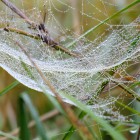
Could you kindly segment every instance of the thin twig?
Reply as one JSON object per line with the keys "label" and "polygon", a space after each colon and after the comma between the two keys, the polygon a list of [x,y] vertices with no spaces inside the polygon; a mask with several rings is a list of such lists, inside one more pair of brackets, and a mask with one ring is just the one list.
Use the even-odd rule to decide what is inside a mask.
{"label": "thin twig", "polygon": [[42,79],[49,88],[52,93],[54,93],[55,96],[57,100],[65,112],[66,112],[68,120],[71,122],[74,127],[80,130],[79,133],[80,131],[81,136],[87,139],[88,140],[93,140],[93,137],[89,131],[86,126],[84,126],[82,122],[81,123],[75,115],[71,108],[66,103],[65,105],[59,94],[55,89],[52,84],[51,84],[49,80],[47,80],[43,73],[42,73],[40,69],[32,59],[28,53],[26,51],[24,47],[25,46],[23,46],[18,42],[16,40],[16,44],[18,45],[28,58],[32,64],[34,66],[41,77]]}
{"label": "thin twig", "polygon": [[1,0],[2,2],[14,12],[22,18],[29,24],[30,24],[30,25],[35,27],[37,25],[35,23],[30,20],[29,19],[25,14],[12,3],[8,0]]}
{"label": "thin twig", "polygon": [[[55,109],[54,110],[42,115],[40,118],[40,122],[41,120],[42,122],[47,120],[59,114],[59,111]],[[18,128],[17,128],[11,132],[10,135],[13,136],[17,136],[19,133],[20,129]],[[36,124],[34,120],[33,120],[29,123],[28,128],[32,129],[30,128],[33,128]],[[1,140],[6,140],[9,138],[3,137],[1,138],[0,139]]]}
{"label": "thin twig", "polygon": [[10,27],[6,27],[2,29],[4,29],[4,31],[9,32],[14,32],[18,34],[24,35],[28,37],[30,37],[36,39],[40,39],[40,37],[36,35],[31,34],[22,30]]}
{"label": "thin twig", "polygon": [[[32,27],[38,31],[39,31],[39,34],[37,35],[38,37],[35,37],[35,39],[39,37],[40,38],[43,42],[57,50],[59,50],[66,53],[66,54],[76,57],[79,55],[75,53],[74,53],[67,49],[59,45],[59,43],[55,42],[50,36],[48,31],[45,27],[44,24],[40,23],[42,24],[37,24],[29,19],[25,14],[12,3],[8,0],[1,0],[2,2],[14,12],[22,18]],[[17,32],[18,33],[24,35],[29,35],[30,37],[34,37],[34,35],[30,35],[29,33],[25,34],[25,32],[23,31],[22,32]],[[12,28],[10,31],[13,31]],[[16,31],[16,30],[14,31],[15,33]],[[23,32],[24,32],[24,33],[22,33]]]}
{"label": "thin twig", "polygon": [[[18,34],[24,35],[31,38],[36,39],[37,39],[37,40],[41,38],[41,35],[40,34],[36,35],[34,35],[30,33],[26,32],[22,30],[10,27],[1,28],[4,30],[4,31],[9,32],[14,32]],[[54,45],[56,46],[51,46],[53,47],[57,50],[59,50],[68,54],[75,57],[79,57],[79,54],[74,53],[63,47],[58,45]],[[49,42],[48,45],[51,45],[52,43],[53,42]]]}

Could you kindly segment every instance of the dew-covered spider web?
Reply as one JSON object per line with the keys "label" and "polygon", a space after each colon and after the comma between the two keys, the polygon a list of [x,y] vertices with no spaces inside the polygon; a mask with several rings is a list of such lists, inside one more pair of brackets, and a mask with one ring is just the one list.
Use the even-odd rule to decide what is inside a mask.
{"label": "dew-covered spider web", "polygon": [[[28,87],[38,91],[43,91],[39,86],[44,86],[46,89],[48,94],[53,94],[46,85],[30,61],[17,44],[16,42],[20,43],[26,50],[33,60],[41,70],[41,71],[60,94],[62,92],[71,95],[88,106],[96,112],[96,114],[107,119],[124,121],[127,120],[127,116],[120,115],[120,109],[115,106],[115,102],[119,99],[123,100],[130,97],[130,101],[137,99],[129,95],[122,90],[120,84],[126,85],[127,87],[136,82],[139,76],[140,36],[140,16],[135,13],[135,18],[129,19],[127,15],[110,20],[92,32],[81,37],[82,34],[101,23],[107,18],[130,3],[125,1],[125,2],[114,0],[93,0],[95,1],[87,0],[53,0],[41,1],[37,0],[32,1],[30,5],[27,6],[26,1],[21,0],[17,2],[13,1],[16,6],[25,13],[26,16],[32,21],[38,24],[44,24],[48,32],[50,38],[51,38],[61,46],[65,48],[78,56],[72,56],[60,50],[56,50],[53,46],[47,44],[40,39],[28,36],[28,34],[37,35],[42,33],[39,29],[35,29],[19,16],[4,5],[0,12],[0,66],[16,79],[20,82]],[[16,31],[14,31],[15,29],[29,33],[23,35]],[[64,101],[74,104],[66,98],[62,97]]]}

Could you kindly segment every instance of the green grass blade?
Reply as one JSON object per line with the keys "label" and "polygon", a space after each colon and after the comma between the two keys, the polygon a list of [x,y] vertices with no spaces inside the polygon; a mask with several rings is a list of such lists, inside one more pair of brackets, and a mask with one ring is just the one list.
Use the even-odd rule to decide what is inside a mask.
{"label": "green grass blade", "polygon": [[94,31],[99,27],[103,25],[105,23],[117,16],[123,12],[127,10],[133,6],[140,2],[140,0],[137,0],[133,2],[124,8],[117,12],[112,15],[101,22],[97,25],[93,27],[79,37],[73,41],[69,44],[68,44],[67,48],[71,47],[72,46],[79,40],[87,35],[88,35],[93,31]]}
{"label": "green grass blade", "polygon": [[[100,137],[99,135],[97,136],[96,132],[93,130],[91,126],[89,126],[89,125],[85,120],[84,122],[93,136],[94,138],[94,140],[100,140],[102,136],[101,137],[101,132],[100,133]],[[100,129],[98,130],[101,131]]]}
{"label": "green grass blade", "polygon": [[129,87],[132,88],[136,86],[139,86],[140,85],[140,81],[136,81],[138,82],[135,82]]}
{"label": "green grass blade", "polygon": [[[69,140],[73,133],[74,133],[75,129],[72,125],[64,136],[63,139],[64,140]],[[82,119],[85,115],[86,114],[82,111],[79,115],[79,119]]]}
{"label": "green grass blade", "polygon": [[20,139],[23,140],[30,140],[30,132],[29,131],[27,117],[26,110],[24,102],[22,98],[19,98],[19,118],[20,132]]}
{"label": "green grass blade", "polygon": [[33,105],[31,101],[29,96],[25,93],[23,93],[22,96],[22,98],[27,106],[28,106],[29,109],[33,119],[34,119],[36,123],[37,131],[39,135],[41,138],[41,140],[49,140],[46,133],[45,129],[42,124],[39,118],[38,112],[37,111]]}
{"label": "green grass blade", "polygon": [[1,91],[0,93],[0,97],[1,96],[5,94],[9,91],[15,87],[19,84],[21,84],[17,81],[15,81]]}
{"label": "green grass blade", "polygon": [[130,107],[129,106],[122,103],[118,101],[116,101],[117,104],[125,108],[131,112],[138,115],[139,116],[140,116],[140,112],[139,112],[136,110]]}
{"label": "green grass blade", "polygon": [[64,93],[59,93],[61,94],[66,98],[70,100],[74,103],[75,103],[75,105],[85,112],[93,119],[101,126],[111,135],[109,136],[113,136],[111,137],[115,139],[113,140],[119,140],[117,139],[122,140],[126,140],[121,133],[120,133],[116,130],[108,123],[106,123],[108,122],[99,117],[94,114],[92,110],[91,110],[85,105],[78,101],[73,97],[69,95]]}
{"label": "green grass blade", "polygon": [[140,101],[140,96],[133,90],[129,87],[122,83],[120,84],[121,83],[117,83],[120,87],[126,91],[135,98],[138,100],[136,101]]}

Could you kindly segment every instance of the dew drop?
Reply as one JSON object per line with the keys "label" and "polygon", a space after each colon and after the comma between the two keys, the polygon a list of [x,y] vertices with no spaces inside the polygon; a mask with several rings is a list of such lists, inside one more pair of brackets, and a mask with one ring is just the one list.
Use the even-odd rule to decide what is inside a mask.
{"label": "dew drop", "polygon": [[130,133],[134,134],[138,131],[139,127],[140,126],[135,126],[131,128]]}
{"label": "dew drop", "polygon": [[131,131],[129,132],[133,134],[137,132],[137,128],[136,130],[129,130]]}

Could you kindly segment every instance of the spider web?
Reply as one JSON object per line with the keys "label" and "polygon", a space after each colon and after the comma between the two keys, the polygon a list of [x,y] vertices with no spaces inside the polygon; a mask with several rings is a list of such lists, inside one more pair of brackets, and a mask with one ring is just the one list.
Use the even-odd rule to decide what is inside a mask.
{"label": "spider web", "polygon": [[[6,32],[1,27],[0,33],[0,66],[4,69],[16,79],[28,87],[42,92],[40,86],[45,86],[48,94],[54,95],[45,84],[34,67],[30,62],[30,61],[20,48],[15,44],[15,40],[22,44],[45,76],[52,84],[58,92],[63,92],[71,95],[88,106],[96,112],[96,114],[107,119],[111,119],[112,121],[119,120],[123,121],[127,120],[127,117],[121,115],[115,105],[115,101],[119,99],[123,100],[124,96],[119,92],[116,97],[113,93],[119,84],[120,83],[130,84],[137,80],[139,59],[140,43],[140,35],[139,31],[140,17],[137,18],[129,24],[125,24],[126,21],[121,21],[118,25],[114,25],[112,20],[102,26],[102,31],[97,30],[87,37],[83,37],[77,40],[73,46],[69,46],[69,44],[89,29],[98,24],[114,13],[111,12],[118,7],[118,2],[116,5],[116,1],[98,1],[82,0],[76,6],[73,1],[59,0],[50,0],[42,2],[44,10],[36,6],[41,2],[37,1],[33,1],[33,5],[32,9],[26,9],[24,1],[19,2],[19,6],[32,21],[39,23],[43,23],[43,12],[46,18],[44,25],[45,24],[50,36],[61,45],[78,54],[81,57],[72,57],[60,51],[58,51],[48,46],[40,40],[36,40],[32,38],[12,32]],[[36,34],[39,32],[31,28],[24,20],[20,18],[8,8],[5,7],[1,12],[1,17],[0,22],[2,27],[7,26],[25,31],[32,34]],[[134,66],[138,68],[135,71],[135,75],[129,70]],[[62,97],[64,101],[74,104],[66,98]],[[32,73],[33,77],[29,74],[28,70]],[[112,74],[106,75],[106,73],[114,73]],[[100,95],[103,88],[104,92]],[[25,65],[27,69],[23,66]]]}

